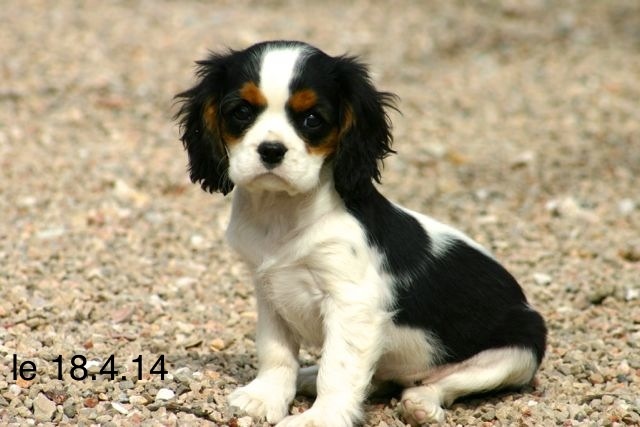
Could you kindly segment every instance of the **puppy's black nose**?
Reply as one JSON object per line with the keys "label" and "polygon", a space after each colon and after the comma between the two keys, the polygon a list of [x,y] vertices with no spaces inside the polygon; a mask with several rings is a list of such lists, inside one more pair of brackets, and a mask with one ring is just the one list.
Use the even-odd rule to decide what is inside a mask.
{"label": "puppy's black nose", "polygon": [[278,142],[267,141],[262,143],[257,147],[257,151],[259,154],[263,163],[267,169],[271,169],[275,167],[282,162],[285,154],[288,150],[282,143]]}

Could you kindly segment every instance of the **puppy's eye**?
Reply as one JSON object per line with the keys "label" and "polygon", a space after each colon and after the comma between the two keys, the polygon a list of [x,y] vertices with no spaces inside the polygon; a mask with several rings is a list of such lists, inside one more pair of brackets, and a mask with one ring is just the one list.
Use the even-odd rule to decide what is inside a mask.
{"label": "puppy's eye", "polygon": [[303,118],[302,125],[306,128],[310,130],[315,130],[319,128],[323,125],[324,122],[322,118],[317,114],[313,113],[309,113]]}
{"label": "puppy's eye", "polygon": [[245,105],[241,105],[234,109],[231,114],[234,119],[239,122],[244,123],[251,121],[254,115],[253,110],[249,106]]}

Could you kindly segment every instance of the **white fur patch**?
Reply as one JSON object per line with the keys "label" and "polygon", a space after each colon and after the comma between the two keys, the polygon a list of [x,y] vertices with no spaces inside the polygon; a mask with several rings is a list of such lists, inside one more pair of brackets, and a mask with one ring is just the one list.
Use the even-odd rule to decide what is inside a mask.
{"label": "white fur patch", "polygon": [[289,48],[280,48],[268,51],[264,53],[260,71],[260,80],[259,87],[267,100],[268,106],[268,110],[283,111],[286,103],[289,97],[289,85],[295,74],[296,68],[303,51],[301,47],[293,47]]}
{"label": "white fur patch", "polygon": [[381,381],[394,381],[400,384],[409,385],[423,378],[430,367],[436,365],[444,354],[444,349],[438,339],[430,336],[425,330],[392,324],[387,324],[384,333],[385,350],[378,362],[374,379]]}
{"label": "white fur patch", "polygon": [[470,246],[487,255],[492,257],[488,250],[459,230],[448,225],[438,221],[433,218],[397,205],[395,207],[409,214],[418,220],[424,228],[431,239],[433,255],[437,256],[444,255],[453,242],[457,240],[464,242]]}

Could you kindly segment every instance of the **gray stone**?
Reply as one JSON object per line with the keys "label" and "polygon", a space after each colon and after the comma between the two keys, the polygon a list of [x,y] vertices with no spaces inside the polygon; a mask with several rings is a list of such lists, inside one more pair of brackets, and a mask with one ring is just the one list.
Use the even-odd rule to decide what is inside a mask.
{"label": "gray stone", "polygon": [[44,394],[40,393],[33,402],[33,411],[34,417],[37,421],[44,422],[51,421],[56,410],[56,404],[47,398]]}

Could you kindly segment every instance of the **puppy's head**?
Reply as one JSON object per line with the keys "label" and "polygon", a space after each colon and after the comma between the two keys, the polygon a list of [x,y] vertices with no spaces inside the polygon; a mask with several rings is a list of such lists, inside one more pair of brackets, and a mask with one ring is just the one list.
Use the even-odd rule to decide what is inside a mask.
{"label": "puppy's head", "polygon": [[177,95],[182,104],[177,116],[181,126],[181,139],[188,153],[192,182],[199,182],[204,190],[229,193],[235,184],[251,191],[283,191],[290,194],[306,193],[316,187],[322,178],[321,170],[326,165],[332,169],[336,189],[345,200],[366,195],[374,180],[380,180],[379,162],[391,151],[390,123],[384,108],[393,106],[391,94],[377,91],[372,85],[365,66],[352,57],[331,57],[311,46],[298,42],[275,41],[257,44],[245,50],[211,55],[208,59],[198,62],[198,82],[194,87]]}

